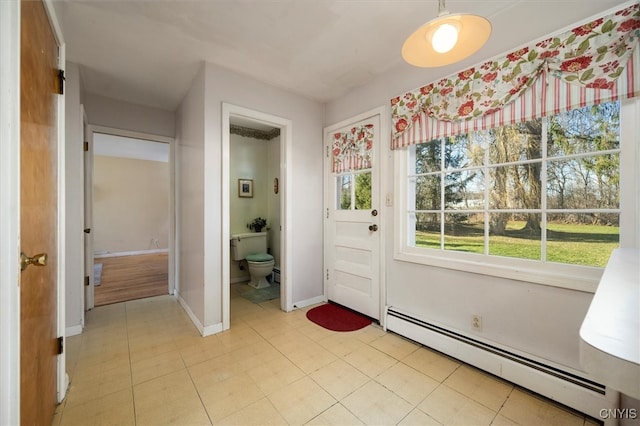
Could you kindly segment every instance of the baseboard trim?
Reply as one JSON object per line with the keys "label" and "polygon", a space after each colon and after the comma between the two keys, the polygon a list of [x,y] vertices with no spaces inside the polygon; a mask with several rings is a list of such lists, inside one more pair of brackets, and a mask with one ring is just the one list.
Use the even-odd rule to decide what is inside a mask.
{"label": "baseboard trim", "polygon": [[81,334],[83,332],[83,328],[82,325],[76,325],[74,326],[66,327],[65,332],[65,337],[69,337]]}
{"label": "baseboard trim", "polygon": [[293,309],[298,309],[306,307],[312,305],[325,302],[326,301],[324,297],[325,296],[318,296],[316,297],[297,302],[293,304]]}
{"label": "baseboard trim", "polygon": [[204,327],[204,328],[202,332],[202,336],[205,337],[219,333],[223,331],[223,327],[222,323],[219,323],[208,326]]}
{"label": "baseboard trim", "polygon": [[168,248],[164,249],[140,250],[136,251],[116,252],[103,253],[99,254],[94,254],[94,259],[100,258],[117,257],[125,256],[142,255],[147,254],[164,253],[168,253]]}
{"label": "baseboard trim", "polygon": [[387,313],[386,321],[387,329],[398,334],[504,379],[593,417],[599,418],[600,409],[616,408],[616,394],[607,388],[605,393],[596,392],[563,379],[491,352],[458,340],[447,335],[420,325],[420,320],[415,321],[404,319],[399,315]]}
{"label": "baseboard trim", "polygon": [[216,334],[223,331],[222,323],[215,324],[208,326],[204,326],[193,312],[186,302],[178,293],[176,296],[179,302],[191,320],[198,330],[202,337],[205,337],[211,335]]}

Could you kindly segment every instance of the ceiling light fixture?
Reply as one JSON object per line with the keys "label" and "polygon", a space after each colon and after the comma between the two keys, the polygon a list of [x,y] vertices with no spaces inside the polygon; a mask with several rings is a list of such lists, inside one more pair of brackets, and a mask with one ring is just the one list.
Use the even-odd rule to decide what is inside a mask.
{"label": "ceiling light fixture", "polygon": [[412,65],[422,67],[437,67],[452,64],[469,56],[481,48],[489,38],[492,29],[489,21],[483,17],[471,14],[452,14],[446,9],[444,0],[439,0],[439,10],[438,17],[424,24],[408,37],[402,48],[402,56],[406,62]]}

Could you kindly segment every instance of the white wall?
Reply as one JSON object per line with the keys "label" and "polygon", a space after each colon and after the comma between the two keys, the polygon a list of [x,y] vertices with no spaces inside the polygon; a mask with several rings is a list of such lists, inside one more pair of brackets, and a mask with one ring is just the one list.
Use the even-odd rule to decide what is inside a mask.
{"label": "white wall", "polygon": [[[536,356],[580,371],[578,348],[579,330],[593,294],[542,285],[468,273],[449,269],[427,266],[394,260],[392,241],[399,237],[394,234],[395,211],[393,207],[382,207],[386,218],[384,229],[388,243],[384,256],[386,266],[387,304],[462,333],[518,351]],[[386,120],[390,124],[389,99],[452,73],[451,67],[441,70],[441,75],[434,75],[434,70],[422,70],[405,65],[395,68],[368,85],[356,89],[347,95],[325,106],[325,125],[330,125],[381,105],[387,107]],[[393,154],[389,147],[391,141],[387,137],[384,143],[385,172],[382,180],[383,190],[389,194],[394,190]],[[481,315],[483,319],[483,332],[477,332],[470,329],[471,318],[475,314]],[[465,67],[459,64],[457,72]],[[420,79],[420,73],[427,77]]]}
{"label": "white wall", "polygon": [[[229,182],[230,188],[230,234],[253,232],[247,226],[253,219],[259,217],[268,219],[268,207],[267,203],[268,197],[267,170],[268,164],[267,159],[268,141],[231,134],[230,139],[230,161],[229,172],[230,178]],[[238,197],[238,179],[253,179],[253,197]],[[272,222],[268,220],[268,227]]]}
{"label": "white wall", "polygon": [[169,163],[164,161],[154,161],[141,159],[94,155],[93,170],[93,247],[95,253],[118,253],[162,249],[168,249],[169,207]]}
{"label": "white wall", "polygon": [[287,278],[293,293],[292,304],[323,295],[322,264],[322,132],[323,108],[321,104],[237,74],[223,68],[206,63],[206,119],[205,218],[205,279],[207,291],[211,296],[211,306],[207,308],[211,321],[221,321],[221,304],[218,299],[221,292],[221,212],[218,204],[221,197],[221,177],[219,171],[221,164],[221,111],[222,101],[292,120],[293,134],[293,149],[289,163],[292,176],[292,193],[287,195],[292,203],[291,227],[285,231],[292,237],[292,259],[287,259],[292,265],[292,276]]}
{"label": "white wall", "polygon": [[193,316],[191,318],[204,328],[205,318],[204,275],[204,181],[205,105],[205,74],[203,69],[197,76],[176,114],[176,185],[178,192],[176,200],[177,246],[176,262],[178,273],[177,293]]}
{"label": "white wall", "polygon": [[80,77],[78,65],[67,61],[65,72],[66,79],[65,88],[65,124],[66,140],[65,161],[67,166],[65,172],[66,240],[65,251],[66,268],[65,299],[65,311],[67,336],[81,332],[83,320],[84,292],[84,198],[83,123],[81,114],[80,95]]}
{"label": "white wall", "polygon": [[205,333],[221,330],[222,320],[222,249],[229,241],[222,241],[222,213],[220,207],[222,195],[222,131],[222,101],[232,104],[292,120],[293,134],[293,151],[289,160],[293,178],[291,199],[293,204],[290,228],[286,230],[292,237],[292,276],[288,277],[292,290],[294,303],[320,296],[323,292],[322,269],[322,105],[318,103],[235,73],[206,62],[181,105],[177,114],[177,129],[180,157],[179,183],[181,192],[179,201],[181,234],[180,239],[180,293],[197,318],[202,321]]}
{"label": "white wall", "polygon": [[85,107],[90,124],[143,133],[161,136],[171,137],[175,137],[175,113],[170,111],[130,103],[97,95],[86,93],[84,96],[84,101]]}

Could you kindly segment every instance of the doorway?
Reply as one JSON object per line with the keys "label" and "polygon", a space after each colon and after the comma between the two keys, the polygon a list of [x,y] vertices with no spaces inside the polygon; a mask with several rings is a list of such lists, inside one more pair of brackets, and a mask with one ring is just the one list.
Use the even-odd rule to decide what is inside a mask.
{"label": "doorway", "polygon": [[87,234],[86,269],[89,284],[87,303],[93,298],[92,307],[166,294],[174,293],[173,266],[173,195],[172,139],[92,126],[90,131],[86,165],[89,170],[86,183],[86,210],[85,225]]}
{"label": "doorway", "polygon": [[[231,198],[243,196],[236,192],[237,180],[246,176],[238,176],[236,167],[231,168],[231,125],[262,130],[280,132],[276,142],[277,148],[272,146],[271,153],[277,152],[265,174],[267,182],[261,182],[260,186],[275,196],[271,200],[272,217],[278,217],[276,223],[272,223],[271,247],[278,250],[277,277],[280,287],[280,308],[285,311],[293,310],[292,291],[288,281],[290,267],[289,263],[290,237],[287,232],[288,226],[290,204],[287,200],[290,182],[290,167],[287,167],[287,162],[290,157],[292,138],[292,124],[290,120],[230,104],[223,103],[222,129],[223,161],[223,203],[222,207],[223,225],[222,263],[223,275],[223,330],[230,328],[231,264],[231,244],[232,226],[231,213],[232,205]],[[240,229],[243,222],[234,223],[234,227]]]}
{"label": "doorway", "polygon": [[325,206],[326,216],[324,234],[325,292],[327,299],[366,315],[375,320],[380,320],[384,298],[381,284],[383,275],[381,257],[382,245],[383,210],[380,202],[381,136],[385,133],[381,123],[382,110],[378,109],[325,128]]}

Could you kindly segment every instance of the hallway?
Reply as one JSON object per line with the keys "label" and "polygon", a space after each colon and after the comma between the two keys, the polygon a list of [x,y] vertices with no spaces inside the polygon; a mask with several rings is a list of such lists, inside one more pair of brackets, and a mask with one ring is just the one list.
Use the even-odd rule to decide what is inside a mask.
{"label": "hallway", "polygon": [[99,307],[87,313],[85,333],[67,339],[67,368],[71,381],[67,398],[57,409],[53,425],[81,425],[102,424],[125,425],[293,424],[336,425],[370,424],[385,425],[403,424],[526,425],[596,425],[592,420],[517,387],[372,325],[359,331],[346,333],[328,331],[308,321],[303,310],[286,313],[279,310],[279,299],[256,305],[239,296],[234,284],[232,288],[232,330],[205,338],[201,337],[174,296],[162,296]]}
{"label": "hallway", "polygon": [[95,264],[101,264],[100,284],[94,287],[95,307],[99,306],[168,294],[168,253],[152,253],[135,255],[95,258]]}

